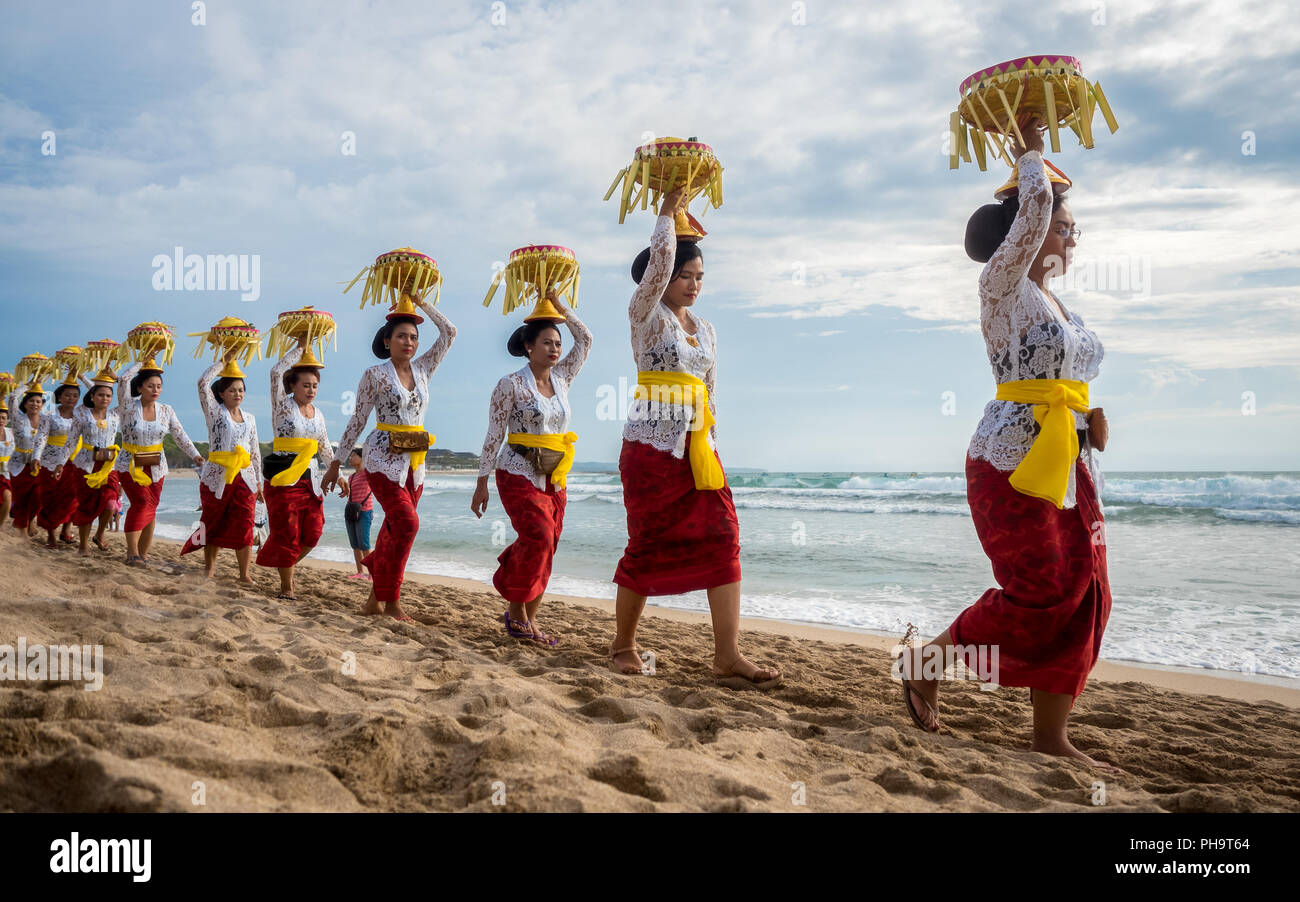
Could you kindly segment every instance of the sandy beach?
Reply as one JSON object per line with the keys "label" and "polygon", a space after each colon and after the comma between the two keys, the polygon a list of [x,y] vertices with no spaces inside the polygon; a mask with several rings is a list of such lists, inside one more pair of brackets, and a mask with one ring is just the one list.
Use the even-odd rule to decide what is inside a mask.
{"label": "sandy beach", "polygon": [[[411,575],[403,598],[417,625],[358,615],[369,583],[345,578],[345,566],[311,562],[299,572],[297,602],[276,601],[276,575],[254,566],[255,588],[236,583],[233,554],[222,552],[216,581],[204,581],[198,561],[186,559],[177,574],[124,567],[119,533],[108,537],[114,552],[80,559],[72,547],[49,551],[5,529],[0,541],[9,576],[0,604],[0,642],[102,644],[105,684],[93,693],[71,682],[0,681],[0,811],[412,811],[511,810],[534,811],[1300,811],[1300,691],[1277,683],[1101,663],[1075,709],[1072,737],[1082,750],[1128,771],[1117,778],[1028,751],[1029,704],[1025,690],[980,691],[974,683],[949,683],[943,695],[944,734],[926,736],[910,724],[889,671],[889,638],[771,621],[746,621],[741,643],[754,661],[780,663],[786,684],[772,693],[718,686],[710,676],[711,638],[704,615],[648,607],[639,641],[655,655],[655,676],[619,677],[603,664],[612,626],[609,602],[548,596],[539,623],[565,641],[555,650],[516,643],[502,633],[499,599],[481,583]],[[178,545],[159,543],[152,557],[175,564]],[[1094,805],[1096,781],[1105,779],[1105,806]]]}

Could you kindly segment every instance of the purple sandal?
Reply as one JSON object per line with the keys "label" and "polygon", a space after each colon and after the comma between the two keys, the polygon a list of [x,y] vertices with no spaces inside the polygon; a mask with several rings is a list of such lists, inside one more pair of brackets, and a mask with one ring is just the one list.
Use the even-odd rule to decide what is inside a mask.
{"label": "purple sandal", "polygon": [[514,620],[507,611],[503,616],[503,620],[505,624],[507,633],[511,638],[533,640],[533,634],[529,631],[527,622]]}

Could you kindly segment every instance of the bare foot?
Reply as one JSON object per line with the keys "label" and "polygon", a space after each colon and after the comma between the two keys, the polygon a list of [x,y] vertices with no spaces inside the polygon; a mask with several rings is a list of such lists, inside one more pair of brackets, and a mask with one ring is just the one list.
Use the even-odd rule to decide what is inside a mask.
{"label": "bare foot", "polygon": [[238,580],[239,583],[247,585],[255,585],[255,581],[248,576],[241,576]]}
{"label": "bare foot", "polygon": [[360,614],[372,616],[382,614],[383,610],[376,597],[372,594],[364,604]]}
{"label": "bare foot", "polygon": [[780,681],[781,677],[780,670],[773,668],[760,668],[741,655],[733,660],[729,665],[720,666],[719,661],[715,656],[712,670],[715,677],[722,679],[730,677],[735,677],[757,686],[773,684]]}
{"label": "bare foot", "polygon": [[1097,761],[1074,747],[1067,738],[1056,740],[1040,740],[1036,738],[1031,744],[1032,751],[1055,756],[1072,758],[1081,761],[1092,768],[1116,774],[1121,774],[1125,773],[1122,769],[1104,762]]}
{"label": "bare foot", "polygon": [[640,656],[638,648],[634,645],[630,647],[624,647],[615,654],[613,645],[611,643],[610,650],[611,664],[616,671],[624,675],[638,675],[643,673],[643,662]]}
{"label": "bare foot", "polygon": [[401,607],[400,600],[396,600],[387,604],[385,613],[392,617],[399,622],[414,622],[414,619]]}

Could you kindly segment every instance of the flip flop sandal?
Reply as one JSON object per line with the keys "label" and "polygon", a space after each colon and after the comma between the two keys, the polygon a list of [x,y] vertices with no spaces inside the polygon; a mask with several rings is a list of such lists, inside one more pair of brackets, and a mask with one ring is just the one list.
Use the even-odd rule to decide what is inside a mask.
{"label": "flip flop sandal", "polygon": [[285,593],[280,593],[275,596],[276,599],[285,600],[296,601],[297,599],[296,595],[289,594]]}
{"label": "flip flop sandal", "polygon": [[503,616],[503,621],[505,625],[508,636],[514,639],[523,639],[530,640],[534,638],[532,632],[527,630],[528,622],[515,620],[507,611]]}
{"label": "flip flop sandal", "polygon": [[902,653],[896,660],[898,664],[905,705],[912,720],[917,727],[923,731],[933,733],[938,732],[942,726],[939,720],[937,712],[920,695],[919,691],[915,693],[935,722],[934,728],[928,726],[917,710],[912,700],[913,691],[910,680],[903,674]]}
{"label": "flip flop sandal", "polygon": [[106,552],[110,550],[106,544],[102,540],[98,539],[92,539],[91,542],[98,548],[102,551]]}
{"label": "flip flop sandal", "polygon": [[[534,632],[530,636],[531,640],[537,644],[547,647],[553,647],[558,645],[560,641],[558,638],[547,635],[544,631],[539,634]],[[528,625],[531,630],[532,622],[528,620]]]}
{"label": "flip flop sandal", "polygon": [[635,652],[638,658],[640,658],[641,650],[638,645],[634,644],[617,650],[612,648],[608,653],[610,669],[616,673],[624,676],[641,675],[643,671],[640,665],[633,671],[626,670],[626,665],[621,665],[615,660],[618,655],[628,652]]}

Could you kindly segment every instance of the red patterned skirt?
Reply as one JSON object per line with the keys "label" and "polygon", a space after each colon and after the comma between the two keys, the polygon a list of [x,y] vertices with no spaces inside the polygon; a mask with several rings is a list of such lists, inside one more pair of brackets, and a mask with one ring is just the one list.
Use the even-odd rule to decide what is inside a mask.
{"label": "red patterned skirt", "polygon": [[[612,581],[642,596],[674,595],[740,581],[739,528],[729,485],[717,490],[696,490],[688,453],[680,459],[647,444],[624,439],[620,459],[620,472],[630,540]],[[687,449],[696,436],[687,433]]]}
{"label": "red patterned skirt", "polygon": [[86,482],[84,471],[77,470],[79,477],[77,504],[72,517],[73,524],[80,527],[92,524],[103,514],[110,511],[110,503],[117,498],[119,487],[119,474],[115,470],[110,472],[104,484],[99,489],[91,488]]}
{"label": "red patterned skirt", "polygon": [[[1058,510],[1051,502],[1020,493],[1010,486],[1010,473],[1001,471],[985,460],[966,459],[967,493],[975,527],[1001,589],[990,589],[955,619],[948,629],[953,643],[960,646],[999,646],[997,684],[1079,696],[1098,657],[1111,606],[1106,558],[1104,520],[1089,472],[1082,461],[1076,461],[1076,507]],[[966,654],[967,666],[976,667],[976,655]]]}
{"label": "red patterned skirt", "polygon": [[138,485],[128,472],[119,473],[120,483],[129,503],[122,530],[127,533],[140,532],[154,521],[157,507],[159,503],[165,478],[154,478],[150,485]]}
{"label": "red patterned skirt", "polygon": [[545,491],[539,490],[528,478],[497,468],[495,476],[498,493],[518,538],[498,556],[499,566],[493,577],[493,584],[505,600],[523,605],[537,598],[546,590],[562,530],[567,494],[565,490],[557,490],[548,478]]}
{"label": "red patterned skirt", "polygon": [[[4,492],[10,492],[12,501],[12,487],[10,479],[7,472],[0,470],[0,495]],[[6,464],[0,464],[0,468],[8,465]]]}
{"label": "red patterned skirt", "polygon": [[376,598],[382,602],[393,602],[399,599],[407,561],[419,528],[418,503],[423,491],[423,484],[415,488],[412,471],[407,468],[405,485],[400,486],[380,473],[367,471],[371,489],[384,511],[384,521],[376,539],[373,551],[361,561],[370,570]]}
{"label": "red patterned skirt", "polygon": [[219,548],[238,549],[251,546],[253,542],[256,497],[240,475],[230,484],[225,486],[222,497],[218,499],[206,485],[200,485],[200,498],[202,507],[199,527],[187,540],[181,551],[182,556],[206,545]]}
{"label": "red patterned skirt", "polygon": [[70,463],[64,465],[61,476],[56,480],[53,475],[54,471],[43,467],[38,477],[41,481],[40,509],[37,521],[40,528],[51,531],[70,523],[78,501],[78,483],[82,482],[83,473]]}
{"label": "red patterned skirt", "polygon": [[11,487],[12,497],[11,514],[16,528],[24,531],[39,512],[41,488],[39,475],[31,474],[31,466],[29,462],[18,474],[11,477]]}
{"label": "red patterned skirt", "polygon": [[314,493],[310,473],[305,473],[296,483],[286,486],[266,484],[264,489],[270,534],[257,552],[256,563],[264,567],[285,568],[294,566],[304,549],[309,550],[318,544],[324,527],[323,500]]}

